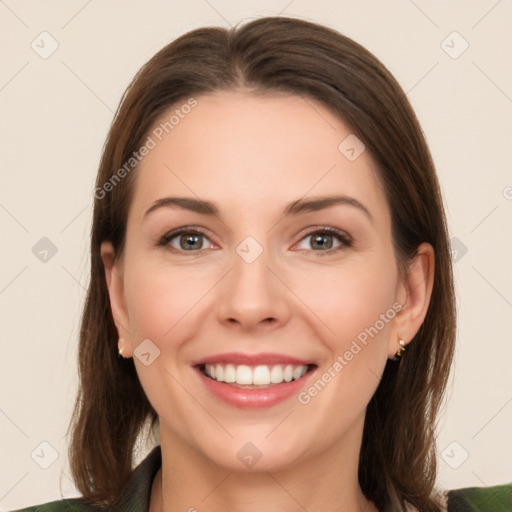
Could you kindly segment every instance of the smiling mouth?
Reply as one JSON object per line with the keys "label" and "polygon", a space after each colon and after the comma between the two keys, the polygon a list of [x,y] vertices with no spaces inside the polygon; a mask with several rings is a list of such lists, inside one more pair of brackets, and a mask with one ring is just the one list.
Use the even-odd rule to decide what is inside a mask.
{"label": "smiling mouth", "polygon": [[201,364],[196,367],[208,378],[217,382],[221,382],[236,388],[247,389],[264,389],[286,384],[290,382],[299,380],[317,368],[316,364],[302,365],[283,364],[251,366],[247,365],[218,364]]}

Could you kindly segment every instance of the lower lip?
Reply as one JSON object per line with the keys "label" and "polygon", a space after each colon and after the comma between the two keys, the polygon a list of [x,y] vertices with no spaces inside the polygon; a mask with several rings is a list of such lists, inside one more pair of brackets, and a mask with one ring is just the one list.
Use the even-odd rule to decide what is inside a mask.
{"label": "lower lip", "polygon": [[201,378],[204,384],[213,395],[229,405],[240,408],[262,408],[271,407],[299,393],[316,369],[309,371],[300,379],[273,385],[267,388],[252,389],[248,388],[238,388],[225,383],[214,380],[205,376],[197,366],[195,369]]}

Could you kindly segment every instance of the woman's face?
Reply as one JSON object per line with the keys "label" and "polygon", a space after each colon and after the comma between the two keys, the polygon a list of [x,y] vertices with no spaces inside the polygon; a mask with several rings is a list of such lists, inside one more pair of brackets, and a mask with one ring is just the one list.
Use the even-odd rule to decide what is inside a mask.
{"label": "woman's face", "polygon": [[[195,97],[197,106],[181,110],[179,121],[149,133],[155,144],[139,166],[127,223],[126,246],[122,256],[107,273],[114,317],[121,337],[128,343],[124,355],[133,357],[143,389],[160,418],[160,437],[185,447],[190,453],[228,468],[282,469],[322,454],[358,451],[366,407],[377,387],[388,357],[397,351],[403,313],[398,313],[406,299],[406,289],[400,282],[392,243],[390,211],[382,187],[371,168],[371,158],[340,119],[319,103],[294,96],[257,96],[244,92],[223,92]],[[203,370],[220,379],[268,383],[248,388],[234,382],[214,382]],[[215,215],[200,202],[207,201],[216,207]],[[108,262],[109,243],[103,245],[104,260]],[[167,198],[188,198],[180,203]],[[286,382],[294,373],[297,381]],[[331,203],[322,199],[340,197]],[[169,121],[171,110],[161,121]]]}

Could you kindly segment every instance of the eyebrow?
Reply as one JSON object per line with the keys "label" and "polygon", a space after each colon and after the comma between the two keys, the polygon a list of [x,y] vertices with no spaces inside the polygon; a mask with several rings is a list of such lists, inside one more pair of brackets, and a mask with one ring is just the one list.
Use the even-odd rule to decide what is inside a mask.
{"label": "eyebrow", "polygon": [[[354,198],[343,195],[337,195],[335,196],[325,196],[312,198],[307,200],[303,199],[299,199],[287,205],[282,212],[282,216],[293,216],[308,212],[314,212],[329,208],[338,205],[345,205],[354,207],[362,211],[373,223],[373,218],[370,212],[361,202]],[[212,216],[220,216],[220,210],[214,202],[187,197],[165,197],[155,201],[145,213],[144,218],[152,212],[160,208],[169,208],[176,207],[202,214]]]}

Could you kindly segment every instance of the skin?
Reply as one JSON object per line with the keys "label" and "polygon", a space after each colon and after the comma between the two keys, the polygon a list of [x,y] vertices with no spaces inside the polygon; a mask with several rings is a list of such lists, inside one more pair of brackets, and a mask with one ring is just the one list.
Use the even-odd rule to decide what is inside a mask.
{"label": "skin", "polygon": [[[197,96],[198,105],[146,156],[140,166],[129,211],[125,251],[116,258],[110,242],[101,245],[113,315],[117,325],[124,356],[129,358],[142,340],[150,339],[161,352],[149,367],[134,358],[139,378],[150,402],[159,414],[163,465],[153,483],[150,510],[171,512],[191,510],[293,512],[303,507],[309,511],[378,510],[362,493],[356,476],[366,407],[376,389],[388,358],[395,356],[400,336],[408,343],[422,324],[431,295],[434,258],[431,246],[422,243],[406,277],[399,275],[392,242],[390,211],[367,150],[351,163],[337,148],[352,130],[321,104],[291,95],[257,95],[241,90]],[[366,327],[372,326],[396,301],[405,307],[305,406],[294,397],[269,408],[255,410],[234,408],[217,400],[205,389],[190,362],[222,352],[279,352],[317,363],[317,376],[326,371]],[[372,218],[352,205],[337,205],[324,210],[283,218],[282,211],[289,202],[337,193],[355,198],[367,208]],[[209,216],[174,207],[163,207],[144,215],[156,200],[170,196],[185,196],[216,201],[221,215]],[[158,245],[164,235],[181,226],[201,226],[208,232],[193,252],[184,250],[179,234],[166,246]],[[336,237],[327,239],[341,249],[325,256],[310,235],[324,226],[335,227],[350,235],[354,243],[347,248]],[[264,250],[252,264],[241,258],[235,248],[248,236],[252,236]],[[242,464],[236,453],[249,441],[263,454],[251,469]]]}

